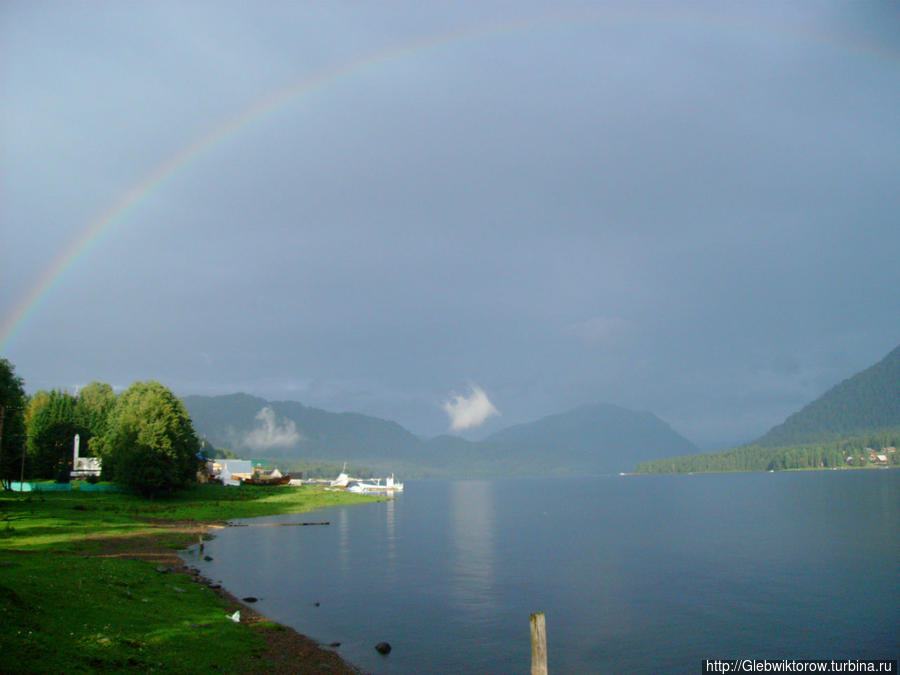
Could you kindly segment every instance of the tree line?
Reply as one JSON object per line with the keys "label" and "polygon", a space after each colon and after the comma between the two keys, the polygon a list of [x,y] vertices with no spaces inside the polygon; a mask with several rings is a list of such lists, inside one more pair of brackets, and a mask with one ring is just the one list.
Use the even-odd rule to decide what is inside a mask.
{"label": "tree line", "polygon": [[108,383],[92,382],[75,394],[58,389],[26,395],[23,380],[15,374],[14,366],[6,359],[0,359],[0,479],[7,490],[11,481],[21,478],[68,481],[73,461],[73,444],[76,433],[80,439],[80,456],[98,456],[102,463],[102,478],[150,497],[180,488],[195,480],[203,459],[200,443],[184,405],[169,389],[157,382],[136,382],[118,396]]}
{"label": "tree line", "polygon": [[884,454],[889,466],[900,466],[900,452],[890,452],[886,449],[900,447],[900,429],[889,429],[846,438],[840,438],[812,443],[767,447],[756,445],[741,446],[730,450],[641,462],[636,468],[635,473],[684,473],[785,470],[798,469],[823,469],[874,466],[882,463],[872,455]]}

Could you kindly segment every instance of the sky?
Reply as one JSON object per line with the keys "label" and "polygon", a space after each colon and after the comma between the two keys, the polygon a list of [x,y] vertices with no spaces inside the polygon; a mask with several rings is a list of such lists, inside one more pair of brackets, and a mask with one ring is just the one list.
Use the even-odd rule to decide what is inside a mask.
{"label": "sky", "polygon": [[106,381],[121,389],[138,380],[159,380],[181,395],[243,392],[338,411],[357,411],[398,421],[416,434],[460,433],[472,438],[583,404],[605,402],[654,413],[706,450],[756,438],[835,384],[879,360],[900,342],[900,11],[890,2],[623,3],[559,2],[40,2],[6,0],[0,16],[0,353],[11,361],[30,391]]}

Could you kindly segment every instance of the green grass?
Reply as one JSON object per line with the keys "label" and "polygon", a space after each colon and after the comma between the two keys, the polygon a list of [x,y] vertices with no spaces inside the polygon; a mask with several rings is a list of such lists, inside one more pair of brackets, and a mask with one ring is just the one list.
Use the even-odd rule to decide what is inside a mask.
{"label": "green grass", "polygon": [[200,485],[168,498],[148,501],[132,495],[100,492],[0,493],[0,669],[4,672],[107,672],[124,670],[138,672],[259,672],[264,632],[281,629],[268,621],[251,625],[235,623],[225,616],[236,609],[186,575],[158,572],[157,565],[126,557],[99,557],[134,552],[151,537],[154,543],[179,549],[196,541],[196,534],[185,532],[179,521],[220,521],[234,518],[299,512],[333,504],[372,501],[371,497],[311,488],[228,488]]}
{"label": "green grass", "polygon": [[[264,645],[254,630],[228,620],[223,602],[205,587],[190,582],[182,575],[162,574],[143,561],[62,555],[23,556],[0,553],[2,572],[0,591],[0,614],[5,631],[0,641],[3,669],[12,672],[88,672],[122,670],[169,672],[208,672],[219,669],[252,670],[253,658]],[[210,646],[228,644],[227,652],[210,650]]]}
{"label": "green grass", "polygon": [[81,550],[93,540],[102,537],[115,537],[127,542],[128,538],[177,531],[177,526],[167,527],[170,521],[216,522],[240,518],[301,512],[338,504],[372,501],[371,497],[322,490],[318,488],[258,487],[227,488],[217,485],[197,485],[169,497],[152,500],[129,494],[78,491],[62,492],[0,493],[0,549],[23,550]]}

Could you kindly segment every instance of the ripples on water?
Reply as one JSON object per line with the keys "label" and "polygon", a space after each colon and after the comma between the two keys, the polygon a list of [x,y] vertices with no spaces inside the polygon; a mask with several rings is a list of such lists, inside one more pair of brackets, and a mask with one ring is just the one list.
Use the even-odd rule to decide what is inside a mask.
{"label": "ripples on water", "polygon": [[[699,672],[702,658],[897,658],[900,593],[900,471],[863,471],[673,476],[622,476],[581,479],[406,482],[406,493],[389,502],[324,509],[315,518],[332,522],[329,527],[226,529],[205,546],[213,561],[190,560],[238,596],[259,596],[258,610],[325,643],[341,641],[340,654],[370,673],[529,672],[528,614],[546,611],[550,671],[570,673]],[[373,645],[385,639],[395,648],[387,658],[374,653]],[[297,516],[279,516],[264,521],[297,521]]]}

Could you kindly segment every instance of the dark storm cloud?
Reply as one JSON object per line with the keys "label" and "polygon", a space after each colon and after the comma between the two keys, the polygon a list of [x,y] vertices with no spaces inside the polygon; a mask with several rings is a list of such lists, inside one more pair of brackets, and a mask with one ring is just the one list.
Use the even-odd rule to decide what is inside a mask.
{"label": "dark storm cloud", "polygon": [[0,311],[5,316],[47,266],[98,214],[157,165],[222,121],[295,81],[390,47],[460,30],[461,39],[437,41],[335,79],[247,126],[158,185],[67,272],[7,350],[31,389],[103,380],[162,379],[182,393],[240,391],[393,417],[419,433],[437,433],[449,426],[440,405],[453,393],[477,386],[504,415],[487,420],[484,431],[596,400],[652,410],[701,444],[752,438],[844,377],[882,357],[897,341],[897,185],[900,176],[896,20],[878,4],[624,5],[620,7],[515,5],[473,9],[423,5],[342,6],[274,4],[261,11],[231,3],[118,6],[13,3],[0,25],[10,58],[3,65],[3,271]]}

